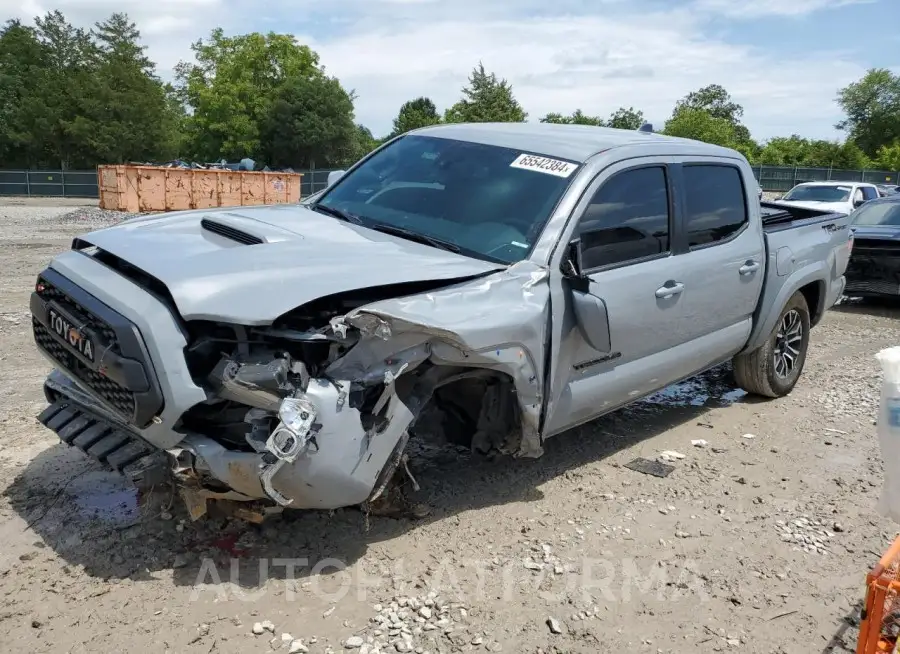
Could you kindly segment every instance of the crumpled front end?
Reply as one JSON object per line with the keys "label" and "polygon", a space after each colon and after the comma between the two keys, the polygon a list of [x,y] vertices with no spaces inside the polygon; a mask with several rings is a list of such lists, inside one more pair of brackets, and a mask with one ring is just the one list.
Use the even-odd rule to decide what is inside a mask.
{"label": "crumpled front end", "polygon": [[[298,309],[269,327],[237,328],[237,338],[227,338],[228,326],[207,324],[198,327],[197,337],[188,349],[189,365],[196,374],[203,369],[210,399],[189,409],[182,422],[189,435],[170,452],[181,464],[175,472],[186,479],[200,477],[202,486],[215,491],[217,482],[250,497],[267,497],[283,507],[328,509],[370,502],[378,498],[402,463],[404,450],[411,437],[464,444],[479,452],[531,456],[541,455],[540,429],[544,376],[543,364],[532,354],[544,352],[548,315],[546,275],[526,263],[502,273],[428,292],[368,302],[340,314],[331,310],[371,298],[372,294],[326,298]],[[223,342],[235,342],[233,351],[221,353]],[[380,290],[382,296],[402,289]]]}
{"label": "crumpled front end", "polygon": [[[328,509],[367,503],[379,498],[397,471],[406,470],[404,452],[410,440],[420,439],[466,445],[478,452],[535,457],[542,453],[540,436],[549,318],[549,298],[546,271],[525,261],[503,271],[448,286],[448,282],[404,284],[321,297],[282,316],[271,325],[243,326],[206,320],[185,322],[184,359],[190,380],[157,367],[168,388],[179,378],[203,389],[206,399],[188,406],[164,437],[151,431],[170,420],[166,412],[146,431],[122,420],[80,380],[56,371],[48,381],[48,398],[113,429],[117,439],[133,441],[144,457],[154,444],[164,450],[169,474],[173,475],[194,518],[204,514],[207,498],[269,502],[280,507]],[[143,476],[157,480],[159,458],[154,456],[154,474]],[[167,397],[166,408],[178,405]]]}

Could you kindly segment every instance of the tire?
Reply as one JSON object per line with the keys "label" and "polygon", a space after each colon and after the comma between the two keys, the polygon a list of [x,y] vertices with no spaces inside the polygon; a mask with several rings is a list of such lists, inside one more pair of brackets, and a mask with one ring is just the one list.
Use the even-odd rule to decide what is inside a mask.
{"label": "tire", "polygon": [[[808,306],[802,293],[796,292],[785,305],[771,334],[764,344],[752,352],[736,355],[733,360],[734,376],[738,386],[749,393],[771,398],[782,397],[790,393],[796,384],[804,367],[808,349],[810,330],[810,318]],[[785,350],[785,340],[781,335],[783,327],[788,327],[789,335],[797,336],[795,329],[798,324],[801,331],[799,342],[795,340],[791,345],[797,352],[792,367],[786,367],[791,353],[790,349]],[[776,361],[776,353],[786,352],[788,356],[780,356]]]}

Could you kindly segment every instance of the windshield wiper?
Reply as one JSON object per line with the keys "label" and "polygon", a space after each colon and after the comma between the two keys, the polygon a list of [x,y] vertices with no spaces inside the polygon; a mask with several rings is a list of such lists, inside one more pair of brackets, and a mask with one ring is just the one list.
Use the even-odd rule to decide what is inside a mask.
{"label": "windshield wiper", "polygon": [[311,209],[353,224],[362,225],[363,223],[362,219],[357,215],[324,205],[316,203],[311,206]]}
{"label": "windshield wiper", "polygon": [[410,240],[455,253],[461,252],[461,248],[453,243],[439,239],[433,237],[400,227],[384,224],[369,225],[369,228],[381,232],[397,236]]}

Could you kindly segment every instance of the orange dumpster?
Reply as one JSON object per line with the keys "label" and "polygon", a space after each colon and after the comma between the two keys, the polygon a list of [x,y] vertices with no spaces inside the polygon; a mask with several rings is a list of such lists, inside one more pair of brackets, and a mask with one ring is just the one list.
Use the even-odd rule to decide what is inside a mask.
{"label": "orange dumpster", "polygon": [[288,203],[299,202],[302,174],[281,172],[238,171],[215,169],[166,168],[153,166],[106,165],[98,167],[98,184],[100,195],[100,208],[130,212],[159,212],[218,207]]}

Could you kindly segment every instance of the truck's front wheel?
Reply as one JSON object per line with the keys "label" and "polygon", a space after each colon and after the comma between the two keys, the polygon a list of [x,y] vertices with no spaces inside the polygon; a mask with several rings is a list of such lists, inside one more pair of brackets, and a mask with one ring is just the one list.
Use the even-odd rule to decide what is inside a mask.
{"label": "truck's front wheel", "polygon": [[783,308],[775,327],[766,342],[754,351],[735,356],[733,362],[735,379],[740,387],[750,393],[773,398],[788,395],[796,384],[804,366],[808,347],[810,331],[810,316],[806,301],[802,293],[796,292]]}

